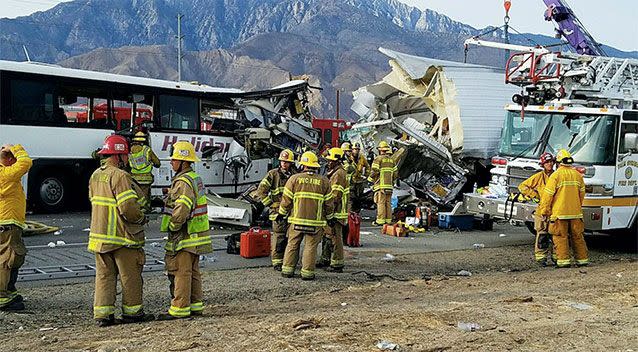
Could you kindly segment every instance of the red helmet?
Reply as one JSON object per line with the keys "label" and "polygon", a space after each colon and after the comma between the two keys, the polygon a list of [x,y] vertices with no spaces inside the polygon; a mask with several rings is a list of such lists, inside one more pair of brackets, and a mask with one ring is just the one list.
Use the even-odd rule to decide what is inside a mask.
{"label": "red helmet", "polygon": [[553,162],[555,161],[554,156],[550,153],[546,152],[541,155],[539,162],[540,165],[544,165],[546,163],[551,161]]}
{"label": "red helmet", "polygon": [[105,138],[104,144],[102,148],[97,154],[104,155],[108,155],[129,154],[129,148],[127,140],[123,136],[117,135],[111,135]]}

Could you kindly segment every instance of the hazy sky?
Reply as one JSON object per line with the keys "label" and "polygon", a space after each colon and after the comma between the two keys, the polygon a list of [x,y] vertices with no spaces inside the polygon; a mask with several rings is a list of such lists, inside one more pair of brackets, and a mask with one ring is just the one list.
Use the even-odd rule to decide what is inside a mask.
{"label": "hazy sky", "polygon": [[[638,50],[638,0],[569,0],[569,4],[595,38],[600,42],[625,50]],[[503,24],[503,0],[398,0],[423,9],[428,8],[447,15],[455,20],[480,28],[490,25],[499,26]],[[518,31],[553,35],[553,25],[543,20],[543,13],[545,6],[542,0],[512,0],[512,7],[510,13],[511,20],[510,24]],[[48,9],[63,1],[57,0],[0,0],[0,17],[17,17]]]}

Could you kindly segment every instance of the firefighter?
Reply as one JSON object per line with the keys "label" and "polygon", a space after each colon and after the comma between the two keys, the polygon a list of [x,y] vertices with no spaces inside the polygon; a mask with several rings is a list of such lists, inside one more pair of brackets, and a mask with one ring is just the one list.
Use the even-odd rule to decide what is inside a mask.
{"label": "firefighter", "polygon": [[19,295],[15,286],[18,276],[18,272],[25,260],[26,248],[22,240],[22,233],[25,228],[26,198],[20,179],[28,172],[32,165],[32,161],[27,153],[21,145],[12,145],[6,144],[0,150],[0,311],[15,311],[24,310],[23,296]]}
{"label": "firefighter", "polygon": [[117,135],[111,135],[106,138],[100,154],[106,161],[93,173],[89,181],[89,195],[91,203],[91,223],[89,237],[88,250],[95,253],[96,269],[94,305],[94,317],[100,327],[109,326],[116,323],[114,318],[116,297],[117,276],[120,276],[122,291],[122,323],[152,320],[153,316],[144,313],[142,301],[142,272],[145,261],[144,246],[144,228],[146,218],[141,208],[132,178],[124,169],[128,164],[128,143],[124,137]]}
{"label": "firefighter", "polygon": [[165,214],[161,219],[160,231],[169,233],[166,245],[165,265],[170,283],[170,290],[172,299],[168,313],[160,315],[159,319],[164,320],[187,318],[193,315],[202,315],[204,307],[201,274],[199,268],[199,256],[203,254],[212,252],[212,243],[207,212],[207,200],[202,179],[192,168],[192,163],[199,161],[193,145],[186,141],[178,141],[172,147],[171,164],[172,170],[176,173],[168,192],[165,207]]}
{"label": "firefighter", "polygon": [[370,166],[367,160],[363,154],[361,154],[361,145],[358,143],[354,143],[351,156],[352,162],[354,166],[354,171],[351,180],[351,194],[350,192],[352,206],[353,210],[357,212],[361,210],[363,194],[366,180],[370,173]]}
{"label": "firefighter", "polygon": [[159,159],[148,144],[148,135],[144,132],[141,131],[137,132],[132,140],[132,145],[129,157],[129,162],[131,174],[133,178],[137,183],[141,189],[143,196],[139,198],[144,200],[144,212],[150,212],[151,200],[151,187],[154,181],[154,177],[152,173],[153,167],[158,168],[160,167],[161,163]]}
{"label": "firefighter", "polygon": [[277,216],[285,184],[289,178],[293,173],[294,153],[288,149],[284,149],[279,156],[279,167],[269,171],[259,185],[256,192],[256,197],[261,199],[261,202],[264,206],[269,207],[269,218],[272,222],[272,233],[271,256],[272,265],[275,270],[280,271],[283,263],[283,258],[287,242],[286,234],[288,226],[287,222],[281,220],[277,220]]}
{"label": "firefighter", "polygon": [[[536,203],[540,202],[541,195],[545,188],[547,181],[554,170],[554,156],[548,152],[541,155],[539,163],[543,169],[539,172],[533,175],[521,183],[518,188],[521,194]],[[550,247],[551,239],[548,230],[549,223],[543,219],[539,212],[534,217],[534,226],[536,233],[536,238],[534,250],[535,259],[541,266],[547,266],[547,258],[551,251]]]}
{"label": "firefighter", "polygon": [[556,159],[559,164],[558,168],[549,178],[541,198],[538,211],[545,220],[550,219],[549,231],[552,235],[556,257],[556,267],[567,267],[571,266],[570,242],[574,253],[575,261],[578,266],[583,266],[589,263],[587,246],[584,237],[584,226],[582,210],[582,205],[585,195],[585,186],[583,177],[572,165],[574,161],[570,153],[562,148],[557,154]]}
{"label": "firefighter", "polygon": [[[346,172],[348,182],[351,182],[351,179],[355,169],[351,156],[352,149],[351,148],[351,143],[347,142],[343,142],[340,148],[343,152],[342,163]],[[329,155],[328,153],[326,156]]]}
{"label": "firefighter", "polygon": [[301,242],[305,239],[302,261],[301,278],[305,280],[313,280],[315,276],[315,268],[317,247],[323,235],[324,226],[335,226],[330,181],[325,177],[317,173],[320,166],[316,155],[312,152],[304,152],[300,159],[300,163],[303,167],[303,171],[290,177],[285,186],[277,221],[286,218],[289,224],[288,233],[288,242],[286,247],[282,269],[282,277],[293,277],[299,254]]}
{"label": "firefighter", "polygon": [[373,221],[373,225],[381,226],[392,222],[392,215],[391,200],[394,184],[398,174],[398,169],[390,153],[391,149],[387,142],[381,141],[378,146],[379,154],[374,160],[371,167],[371,172],[368,181],[373,183],[374,199],[377,209],[377,219]]}
{"label": "firefighter", "polygon": [[331,183],[334,220],[334,226],[326,227],[322,242],[322,254],[317,267],[329,267],[335,272],[343,272],[344,262],[343,234],[348,222],[349,208],[349,195],[350,189],[347,175],[342,163],[344,156],[342,148],[331,148],[329,154],[325,158],[328,162],[328,171],[327,175]]}

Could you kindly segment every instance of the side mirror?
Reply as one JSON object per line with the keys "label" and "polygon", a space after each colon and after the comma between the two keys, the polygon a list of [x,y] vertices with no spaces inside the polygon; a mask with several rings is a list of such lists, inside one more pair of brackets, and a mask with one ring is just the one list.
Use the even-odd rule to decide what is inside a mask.
{"label": "side mirror", "polygon": [[624,137],[624,148],[626,151],[630,151],[634,152],[638,151],[638,133],[626,133]]}

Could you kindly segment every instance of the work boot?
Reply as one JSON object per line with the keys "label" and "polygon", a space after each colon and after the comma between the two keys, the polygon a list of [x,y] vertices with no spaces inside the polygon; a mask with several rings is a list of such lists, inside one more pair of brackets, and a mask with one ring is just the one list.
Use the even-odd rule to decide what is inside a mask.
{"label": "work boot", "polygon": [[282,271],[281,276],[284,278],[293,278],[294,274],[295,273],[283,273]]}
{"label": "work boot", "polygon": [[100,318],[96,319],[97,326],[100,327],[106,327],[111,326],[116,324],[116,322],[113,314],[112,314],[107,318]]}
{"label": "work boot", "polygon": [[141,313],[143,314],[133,316],[123,315],[121,321],[122,319],[122,323],[126,324],[133,323],[139,323],[151,321],[155,320],[155,316],[153,314],[149,314]]}
{"label": "work boot", "polygon": [[159,314],[156,319],[158,321],[167,321],[174,320],[185,319],[190,318],[190,314],[189,316],[179,317],[174,316],[167,313],[161,313],[163,314]]}
{"label": "work boot", "polygon": [[311,281],[315,280],[315,276],[309,276],[305,277],[303,276],[300,278],[304,281]]}
{"label": "work boot", "polygon": [[21,299],[20,301],[13,300],[8,304],[4,306],[0,307],[0,311],[6,311],[10,312],[15,311],[21,311],[25,309],[25,306]]}
{"label": "work boot", "polygon": [[330,267],[330,271],[332,272],[339,273],[343,273],[343,269],[345,268],[341,267]]}
{"label": "work boot", "polygon": [[538,259],[537,264],[542,267],[547,267],[548,265],[547,260],[545,259],[543,260],[539,260]]}
{"label": "work boot", "polygon": [[199,317],[203,316],[203,311],[191,311],[191,316],[194,317]]}
{"label": "work boot", "polygon": [[274,266],[273,264],[273,269],[276,271],[281,271],[282,269],[282,264],[275,264]]}
{"label": "work boot", "polygon": [[325,268],[329,267],[329,263],[323,262],[324,261],[320,261],[316,263],[315,267],[318,268]]}

